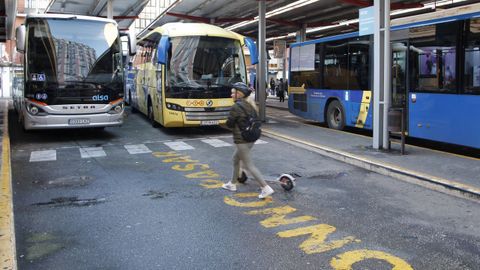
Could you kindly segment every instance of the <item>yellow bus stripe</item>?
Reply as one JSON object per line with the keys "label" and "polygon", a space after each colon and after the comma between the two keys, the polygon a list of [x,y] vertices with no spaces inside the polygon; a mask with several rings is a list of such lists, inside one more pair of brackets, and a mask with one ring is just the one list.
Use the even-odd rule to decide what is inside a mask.
{"label": "yellow bus stripe", "polygon": [[362,96],[362,100],[360,106],[359,113],[357,118],[357,122],[355,126],[355,127],[360,128],[364,128],[365,123],[368,115],[368,111],[370,106],[371,95],[371,91],[363,91]]}
{"label": "yellow bus stripe", "polygon": [[1,187],[0,202],[0,259],[0,269],[17,269],[16,252],[15,244],[14,223],[12,196],[11,174],[10,151],[10,144],[8,132],[8,101],[5,101],[4,106],[4,118],[3,120],[4,124],[2,144]]}

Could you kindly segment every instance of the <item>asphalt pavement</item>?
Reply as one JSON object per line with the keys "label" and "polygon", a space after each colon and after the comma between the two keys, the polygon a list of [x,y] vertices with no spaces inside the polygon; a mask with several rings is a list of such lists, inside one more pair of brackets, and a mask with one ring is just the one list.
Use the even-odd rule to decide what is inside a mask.
{"label": "asphalt pavement", "polygon": [[[480,263],[480,209],[477,202],[455,197],[379,174],[320,155],[315,151],[289,144],[272,136],[265,136],[255,145],[252,153],[255,161],[267,180],[274,180],[283,172],[299,175],[296,187],[288,193],[274,183],[275,194],[266,200],[258,200],[258,186],[251,178],[234,193],[221,189],[220,185],[231,177],[231,158],[234,148],[229,131],[221,128],[176,129],[152,128],[144,116],[129,113],[124,126],[120,128],[108,128],[103,131],[89,130],[40,131],[24,133],[11,116],[12,172],[18,266],[22,269],[345,269],[354,264],[353,269],[391,269],[392,265],[401,269],[475,269]],[[264,129],[293,128],[293,122],[267,124]],[[304,133],[314,132],[307,127],[294,126]]]}

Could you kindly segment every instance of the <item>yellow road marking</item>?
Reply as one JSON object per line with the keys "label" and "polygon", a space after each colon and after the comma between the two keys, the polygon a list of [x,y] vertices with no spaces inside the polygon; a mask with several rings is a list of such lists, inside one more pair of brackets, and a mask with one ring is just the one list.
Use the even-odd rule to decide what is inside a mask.
{"label": "yellow road marking", "polygon": [[11,174],[10,151],[10,142],[8,132],[8,101],[5,101],[4,108],[4,117],[3,122],[4,124],[2,145],[1,186],[0,203],[0,269],[17,269],[16,252],[14,226],[14,219],[12,197]]}
{"label": "yellow road marking", "polygon": [[278,207],[274,208],[269,208],[261,210],[255,210],[247,212],[246,214],[253,215],[259,215],[261,214],[266,215],[270,214],[272,216],[260,222],[263,227],[269,228],[292,224],[300,223],[309,221],[317,219],[311,216],[303,216],[286,219],[286,215],[295,212],[297,209],[294,208],[287,205],[287,206]]}
{"label": "yellow road marking", "polygon": [[209,179],[205,180],[202,180],[200,186],[201,186],[207,189],[216,189],[221,188],[224,183],[222,181],[216,180]]}
{"label": "yellow road marking", "polygon": [[403,260],[397,257],[381,251],[375,251],[364,249],[359,250],[349,251],[339,255],[332,259],[330,263],[334,270],[352,270],[352,267],[355,263],[369,259],[376,259],[385,261],[389,263],[393,266],[392,270],[413,270],[412,266]]}
{"label": "yellow road marking", "polygon": [[258,193],[238,193],[234,195],[234,196],[238,198],[255,198],[255,201],[251,202],[241,202],[231,197],[225,196],[224,198],[224,202],[229,205],[237,207],[254,208],[263,207],[267,205],[267,204],[271,204],[273,201],[271,197],[268,197],[263,200],[259,200],[258,197]]}
{"label": "yellow road marking", "polygon": [[[327,241],[328,236],[334,232],[336,228],[327,224],[319,224],[317,225],[304,227],[283,231],[276,234],[280,237],[287,238],[308,235],[310,236],[298,246],[307,254],[319,253],[334,250],[342,247],[350,243],[362,242],[351,235],[338,240]],[[296,209],[288,205],[280,207],[267,208],[245,212],[250,215],[272,215],[259,223],[263,226],[270,228],[316,220],[316,218],[311,216],[301,216],[286,219],[286,216],[296,211]],[[221,180],[205,179],[210,177],[215,178],[220,176],[213,170],[209,169],[208,164],[199,164],[196,160],[191,163],[185,164],[182,168],[178,163],[171,167],[173,170],[182,171],[192,171],[197,165],[200,171],[183,175],[187,178],[200,180],[200,186],[207,189],[221,188],[223,184]],[[368,253],[349,253],[347,252],[332,260],[331,265],[337,267],[346,267],[358,261],[369,258],[375,258],[381,260],[385,260],[393,264],[403,266],[403,264],[398,264],[401,260],[394,256],[386,253],[378,253],[374,252]],[[274,203],[272,197],[268,197],[263,200],[258,200],[258,194],[250,192],[248,193],[237,193],[230,197],[225,195],[224,201],[227,205],[245,208],[261,208]],[[153,155],[157,157],[169,158],[176,157],[172,162],[183,163],[185,159],[191,159],[187,156],[180,157],[176,152],[154,152]],[[395,268],[396,270],[403,269],[408,270],[412,268]],[[255,201],[247,201],[253,197]],[[335,268],[336,270],[345,268]]]}
{"label": "yellow road marking", "polygon": [[312,226],[305,227],[279,232],[277,235],[283,238],[287,238],[299,236],[306,235],[310,234],[310,237],[302,243],[301,242],[300,247],[306,254],[320,253],[339,248],[347,244],[354,242],[361,242],[352,236],[347,236],[340,240],[335,240],[328,242],[326,242],[328,235],[334,232],[336,228],[330,225],[326,224],[319,224]]}

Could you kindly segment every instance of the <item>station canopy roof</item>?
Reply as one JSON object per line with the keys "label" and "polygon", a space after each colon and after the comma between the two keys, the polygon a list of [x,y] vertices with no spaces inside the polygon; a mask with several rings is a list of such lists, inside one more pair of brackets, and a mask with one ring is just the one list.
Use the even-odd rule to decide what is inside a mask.
{"label": "station canopy roof", "polygon": [[[46,10],[46,13],[53,13],[72,14],[102,17],[107,17],[107,0],[52,0]],[[120,29],[128,29],[128,28],[138,16],[148,2],[150,0],[113,0],[113,17],[118,23]]]}
{"label": "station canopy roof", "polygon": [[[358,31],[358,15],[359,9],[373,5],[373,0],[266,0],[266,32],[267,44],[271,45],[273,39],[283,39],[293,43],[295,39],[295,33],[304,27],[306,31],[307,39],[313,39],[325,36],[347,32]],[[180,0],[174,2],[169,9],[164,12],[146,29],[139,34],[141,36],[151,29],[169,22],[201,22],[210,23],[256,39],[258,35],[258,14],[259,0]],[[459,0],[410,0],[406,1],[396,0],[391,0],[392,19],[402,17],[435,11],[436,10],[474,3],[479,1]]]}

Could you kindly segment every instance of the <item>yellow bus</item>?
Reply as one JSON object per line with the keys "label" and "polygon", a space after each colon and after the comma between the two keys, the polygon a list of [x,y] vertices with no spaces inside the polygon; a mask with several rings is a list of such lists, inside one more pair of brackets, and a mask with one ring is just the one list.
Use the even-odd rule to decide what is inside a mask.
{"label": "yellow bus", "polygon": [[134,75],[131,87],[127,88],[126,97],[132,108],[132,112],[139,111],[146,115],[154,128],[159,124],[165,127],[187,127],[217,125],[225,123],[233,102],[231,98],[231,84],[238,82],[247,82],[247,73],[245,57],[243,51],[244,46],[249,47],[252,65],[257,63],[257,52],[255,43],[250,39],[236,33],[211,25],[199,23],[168,23],[151,31],[137,42],[138,51],[133,61],[133,67],[131,71]]}

